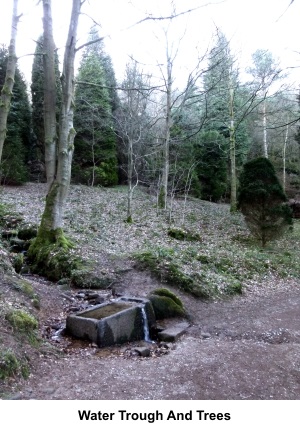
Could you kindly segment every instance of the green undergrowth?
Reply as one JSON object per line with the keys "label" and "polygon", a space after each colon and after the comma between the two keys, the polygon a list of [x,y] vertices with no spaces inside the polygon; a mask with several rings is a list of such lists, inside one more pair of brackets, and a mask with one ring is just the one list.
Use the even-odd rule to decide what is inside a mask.
{"label": "green undergrowth", "polygon": [[185,270],[183,261],[176,257],[172,251],[168,255],[166,251],[163,253],[155,251],[146,251],[134,256],[141,269],[148,269],[161,281],[175,286],[182,290],[195,296],[206,299],[217,296],[222,294],[229,295],[241,293],[242,287],[241,283],[232,277],[223,277],[223,278],[216,273],[209,271],[198,272]]}
{"label": "green undergrowth", "polygon": [[27,379],[30,373],[30,370],[28,360],[25,358],[19,358],[16,352],[11,349],[4,349],[0,348],[0,380],[3,380],[11,378],[22,377],[25,379]]}
{"label": "green undergrowth", "polygon": [[6,313],[5,318],[8,322],[12,328],[15,334],[20,336],[21,338],[25,338],[33,345],[37,345],[39,342],[37,331],[38,326],[38,322],[35,317],[26,311],[18,309],[11,309]]}
{"label": "green undergrowth", "polygon": [[44,276],[48,279],[55,282],[63,280],[71,286],[75,288],[98,289],[106,289],[111,285],[114,279],[110,277],[99,274],[95,266],[94,262],[88,262],[79,257],[73,243],[66,237],[61,229],[58,229],[53,236],[48,242],[38,236],[33,242],[28,251],[28,259],[30,267],[33,272]]}
{"label": "green undergrowth", "polygon": [[212,242],[208,245],[204,242],[177,247],[153,247],[134,254],[135,259],[137,263],[137,267],[143,270],[148,270],[163,282],[171,284],[193,295],[203,298],[241,294],[245,286],[251,281],[261,281],[267,276],[278,276],[282,278],[293,277],[300,278],[300,256],[298,251],[300,243],[300,223],[296,221],[293,230],[283,238],[270,244],[264,248],[259,247],[257,242],[246,234],[237,236],[233,235],[230,240],[221,244]]}

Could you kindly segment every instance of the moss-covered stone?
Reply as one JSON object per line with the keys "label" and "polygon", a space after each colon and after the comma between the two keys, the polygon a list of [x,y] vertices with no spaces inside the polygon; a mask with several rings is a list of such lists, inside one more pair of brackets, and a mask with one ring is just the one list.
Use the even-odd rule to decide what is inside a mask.
{"label": "moss-covered stone", "polygon": [[174,302],[174,300],[169,297],[154,295],[150,295],[149,298],[150,301],[154,310],[156,319],[161,319],[175,317],[181,317],[185,316],[185,312],[184,309]]}
{"label": "moss-covered stone", "polygon": [[149,296],[150,301],[154,310],[156,319],[161,319],[173,317],[178,317],[178,316],[182,317],[186,315],[183,304],[179,298],[176,295],[166,288],[160,288],[151,292]]}
{"label": "moss-covered stone", "polygon": [[201,241],[201,236],[197,233],[192,232],[186,229],[174,227],[168,229],[168,236],[169,236],[177,240],[196,241]]}
{"label": "moss-covered stone", "polygon": [[9,242],[10,246],[10,251],[15,252],[21,252],[27,249],[28,249],[29,245],[25,240],[22,240],[17,237],[12,237]]}
{"label": "moss-covered stone", "polygon": [[93,268],[83,268],[85,269],[73,270],[70,277],[70,282],[71,286],[76,288],[99,289],[105,289],[109,288],[115,279],[111,276],[105,275],[100,276],[99,274],[95,274]]}
{"label": "moss-covered stone", "polygon": [[36,226],[25,226],[18,229],[18,238],[23,240],[27,241],[36,237],[37,236],[37,232],[38,230]]}
{"label": "moss-covered stone", "polygon": [[153,294],[155,295],[167,297],[171,298],[173,301],[181,307],[183,308],[183,304],[179,297],[177,296],[167,288],[158,288],[151,292],[152,296]]}

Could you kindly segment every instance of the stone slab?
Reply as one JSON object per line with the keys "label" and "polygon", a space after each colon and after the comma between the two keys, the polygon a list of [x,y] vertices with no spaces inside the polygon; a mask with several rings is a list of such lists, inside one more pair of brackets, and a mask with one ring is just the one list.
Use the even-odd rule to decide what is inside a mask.
{"label": "stone slab", "polygon": [[159,340],[167,342],[175,342],[180,336],[184,334],[189,326],[189,323],[185,322],[181,322],[183,323],[178,323],[173,326],[171,326],[164,330],[159,333],[158,332],[158,336]]}

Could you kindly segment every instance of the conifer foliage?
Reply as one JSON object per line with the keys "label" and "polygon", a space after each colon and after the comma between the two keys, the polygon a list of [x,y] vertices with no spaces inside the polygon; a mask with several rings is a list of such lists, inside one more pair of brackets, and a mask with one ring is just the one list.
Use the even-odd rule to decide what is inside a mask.
{"label": "conifer foliage", "polygon": [[267,158],[262,157],[250,161],[244,165],[244,168],[240,178],[240,185],[238,201],[238,206],[241,211],[250,230],[254,236],[260,240],[263,248],[267,242],[281,236],[287,227],[292,224],[291,211],[286,203],[287,199],[282,187],[276,175],[275,170],[272,164]]}
{"label": "conifer foliage", "polygon": [[[104,52],[101,40],[87,46],[84,52],[77,77],[77,83],[75,95],[75,101],[76,109],[74,119],[74,123],[77,134],[75,138],[75,149],[72,173],[73,181],[77,183],[82,183],[88,185],[98,185],[107,186],[116,185],[118,181],[117,172],[116,137],[113,126],[112,113],[118,104],[116,92],[112,87],[115,86],[113,70],[109,58]],[[93,29],[90,34],[90,41],[94,40],[98,36]]]}
{"label": "conifer foliage", "polygon": [[[15,72],[13,92],[7,122],[7,132],[5,142],[3,149],[1,167],[1,183],[18,185],[28,181],[28,176],[27,162],[30,154],[30,150],[31,138],[30,133],[31,115],[29,101],[26,89],[26,84],[22,75],[17,67]],[[5,79],[5,74],[8,58],[8,50],[3,45],[0,49],[0,88],[3,84]]]}

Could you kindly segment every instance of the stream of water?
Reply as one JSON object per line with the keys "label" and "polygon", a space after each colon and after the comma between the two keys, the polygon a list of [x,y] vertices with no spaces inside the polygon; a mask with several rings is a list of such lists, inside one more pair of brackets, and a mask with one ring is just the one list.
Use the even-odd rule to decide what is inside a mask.
{"label": "stream of water", "polygon": [[145,306],[141,307],[143,321],[144,335],[144,340],[147,342],[152,342],[152,340],[150,338],[149,330],[149,326],[147,316],[145,309]]}

